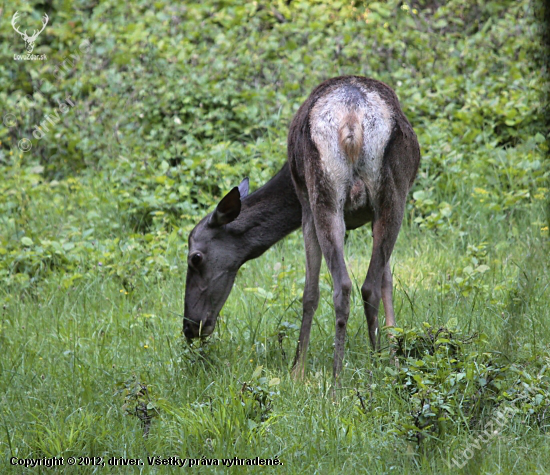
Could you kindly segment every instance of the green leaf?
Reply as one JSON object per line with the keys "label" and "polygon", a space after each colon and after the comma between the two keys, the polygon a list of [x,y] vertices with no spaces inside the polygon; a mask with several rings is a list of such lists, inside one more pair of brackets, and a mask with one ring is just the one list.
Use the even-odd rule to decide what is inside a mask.
{"label": "green leaf", "polygon": [[546,140],[546,138],[542,134],[538,132],[535,136],[535,139],[536,143],[540,144],[545,142]]}
{"label": "green leaf", "polygon": [[447,321],[446,325],[445,325],[447,329],[451,331],[455,331],[457,329],[458,325],[458,321],[456,317],[452,317]]}
{"label": "green leaf", "polygon": [[486,272],[490,270],[490,267],[486,265],[481,265],[477,267],[476,267],[475,271],[481,274]]}
{"label": "green leaf", "polygon": [[258,365],[260,366],[257,366],[253,373],[251,377],[251,379],[258,379],[261,375],[263,369],[263,365]]}

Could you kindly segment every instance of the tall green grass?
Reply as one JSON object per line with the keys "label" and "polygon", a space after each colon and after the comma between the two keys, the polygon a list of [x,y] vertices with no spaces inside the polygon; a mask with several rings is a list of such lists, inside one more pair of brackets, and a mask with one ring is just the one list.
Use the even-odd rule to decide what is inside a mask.
{"label": "tall green grass", "polygon": [[[179,263],[178,271],[157,279],[136,277],[126,289],[120,277],[98,266],[68,289],[53,277],[19,294],[2,290],[1,369],[3,469],[9,469],[9,457],[78,456],[124,457],[173,456],[184,458],[279,457],[285,473],[340,473],[344,470],[415,473],[454,473],[457,467],[448,469],[449,448],[465,447],[473,433],[451,424],[445,439],[419,445],[391,431],[408,412],[407,403],[383,384],[388,361],[373,356],[367,342],[365,321],[359,290],[368,266],[371,238],[368,226],[348,235],[345,253],[355,285],[341,387],[336,398],[331,397],[331,371],[334,318],[330,277],[324,264],[321,275],[321,303],[315,317],[305,382],[293,382],[289,373],[300,321],[304,268],[303,242],[299,231],[242,268],[213,335],[206,343],[189,346],[181,336],[184,282],[181,243],[166,251],[167,259]],[[484,351],[495,351],[516,362],[548,354],[550,341],[548,296],[550,279],[545,244],[539,228],[529,224],[542,218],[542,206],[534,206],[515,221],[468,221],[468,237],[451,232],[429,233],[406,218],[392,260],[395,279],[395,303],[398,325],[407,328],[421,326],[423,322],[442,327],[453,317],[466,334],[480,332],[488,335]],[[515,417],[492,442],[478,451],[465,470],[488,473],[545,473],[550,461],[545,424],[525,423]],[[471,260],[471,246],[483,244],[488,271],[478,275],[469,287],[456,283],[455,278]],[[140,399],[126,391],[135,382],[146,385],[152,418],[147,439],[135,408]],[[93,467],[80,468],[79,473],[93,473]],[[263,407],[255,398],[266,397]],[[515,235],[514,226],[525,231]]]}

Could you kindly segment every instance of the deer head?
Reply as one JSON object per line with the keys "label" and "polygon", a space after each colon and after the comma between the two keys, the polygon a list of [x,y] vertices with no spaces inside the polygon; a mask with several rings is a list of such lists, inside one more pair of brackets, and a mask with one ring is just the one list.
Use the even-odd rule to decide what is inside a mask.
{"label": "deer head", "polygon": [[27,29],[23,33],[18,29],[17,24],[19,13],[17,12],[13,15],[12,22],[12,26],[16,32],[20,34],[24,40],[26,44],[26,49],[29,54],[33,51],[35,42],[40,33],[44,30],[48,22],[49,18],[47,14],[44,14],[42,21],[43,27],[38,31],[35,29],[31,37],[27,35]]}
{"label": "deer head", "polygon": [[241,210],[241,201],[248,195],[249,183],[248,178],[242,181],[240,185],[233,188],[218,204],[215,211],[202,220],[194,229],[189,236],[189,245],[188,268],[186,283],[184,319],[184,334],[188,339],[211,334],[215,327],[218,315],[230,292],[238,270],[244,261],[247,249],[243,246],[242,237],[231,232],[230,225],[239,215]]}

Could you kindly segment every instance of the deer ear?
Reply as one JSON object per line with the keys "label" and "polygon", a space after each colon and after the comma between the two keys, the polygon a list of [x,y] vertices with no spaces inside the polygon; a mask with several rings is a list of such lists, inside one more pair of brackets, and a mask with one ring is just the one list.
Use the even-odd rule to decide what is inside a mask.
{"label": "deer ear", "polygon": [[238,187],[234,187],[218,204],[215,210],[212,214],[209,220],[209,225],[212,227],[218,227],[229,223],[236,219],[240,212],[241,208],[240,194]]}
{"label": "deer ear", "polygon": [[248,195],[249,191],[249,179],[248,177],[244,178],[238,187],[238,189],[240,194],[240,198],[241,200],[245,198]]}
{"label": "deer ear", "polygon": [[239,191],[239,187],[236,186],[226,195],[222,199],[210,217],[208,224],[214,228],[228,224],[236,219],[241,211],[241,194]]}
{"label": "deer ear", "polygon": [[234,187],[218,204],[215,210],[212,214],[209,220],[209,225],[212,227],[218,227],[229,223],[235,220],[238,216],[241,210],[241,200],[248,195],[249,183],[248,178],[245,178],[238,187]]}

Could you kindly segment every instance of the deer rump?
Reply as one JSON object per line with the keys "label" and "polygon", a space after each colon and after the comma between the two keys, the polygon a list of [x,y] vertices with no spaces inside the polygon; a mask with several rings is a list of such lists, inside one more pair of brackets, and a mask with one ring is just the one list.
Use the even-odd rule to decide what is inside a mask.
{"label": "deer rump", "polygon": [[[329,80],[317,87],[299,109],[291,124],[288,141],[288,157],[297,193],[305,192],[310,203],[318,202],[344,211],[346,228],[353,229],[371,221],[377,208],[380,187],[390,174],[388,169],[400,168],[401,163],[389,163],[384,158],[395,139],[403,138],[416,140],[413,130],[403,114],[394,91],[382,82],[358,76],[347,76]],[[415,178],[419,158],[398,171],[408,190]],[[404,161],[411,149],[398,158],[398,162]]]}

